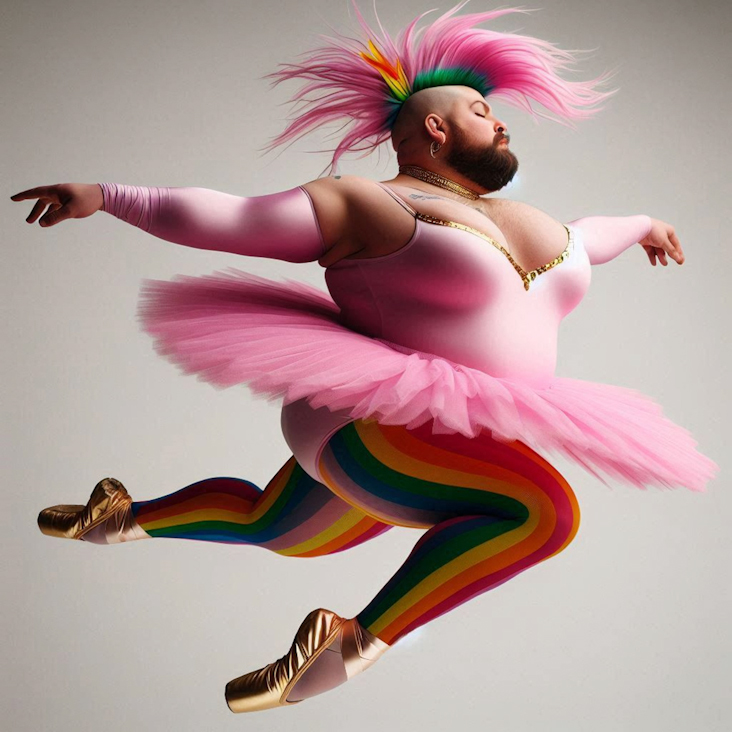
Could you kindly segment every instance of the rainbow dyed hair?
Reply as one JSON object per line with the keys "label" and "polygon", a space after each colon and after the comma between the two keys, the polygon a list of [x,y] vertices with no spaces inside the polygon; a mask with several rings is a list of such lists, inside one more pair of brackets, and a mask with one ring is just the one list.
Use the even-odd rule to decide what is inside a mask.
{"label": "rainbow dyed hair", "polygon": [[[353,0],[354,9],[362,34],[362,38],[352,38],[336,33],[335,37],[320,36],[325,44],[301,55],[299,63],[280,64],[281,69],[264,77],[274,79],[273,87],[286,80],[299,79],[307,82],[290,98],[298,113],[265,149],[271,150],[294,141],[326,123],[341,122],[351,126],[335,148],[328,172],[334,172],[342,155],[347,152],[370,152],[389,139],[394,123],[405,101],[420,90],[443,85],[463,85],[476,89],[485,97],[494,96],[537,117],[542,117],[572,126],[572,120],[587,118],[599,111],[598,105],[617,90],[601,92],[597,89],[609,78],[608,72],[591,81],[567,81],[558,74],[575,63],[574,51],[561,50],[549,42],[531,37],[473,27],[510,13],[533,12],[522,8],[511,8],[461,15],[455,15],[469,0],[464,0],[429,25],[418,29],[417,25],[430,11],[420,14],[393,41],[376,17],[380,34],[369,26]],[[558,117],[536,111],[530,103],[533,99]]]}

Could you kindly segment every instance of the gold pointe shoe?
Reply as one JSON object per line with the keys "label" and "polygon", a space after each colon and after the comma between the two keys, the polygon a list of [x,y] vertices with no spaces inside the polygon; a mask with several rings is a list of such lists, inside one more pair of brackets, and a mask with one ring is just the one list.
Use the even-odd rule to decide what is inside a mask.
{"label": "gold pointe shoe", "polygon": [[283,657],[259,670],[251,672],[231,681],[226,685],[225,699],[232,712],[250,712],[294,704],[338,686],[372,665],[390,646],[363,628],[355,618],[347,620],[326,609],[318,609],[311,612],[301,624],[289,652]]}
{"label": "gold pointe shoe", "polygon": [[111,544],[150,537],[134,520],[131,509],[132,499],[121,482],[113,478],[105,478],[96,485],[86,506],[76,505],[57,505],[42,510],[38,516],[38,525],[43,534],[55,537],[82,540],[99,544]]}

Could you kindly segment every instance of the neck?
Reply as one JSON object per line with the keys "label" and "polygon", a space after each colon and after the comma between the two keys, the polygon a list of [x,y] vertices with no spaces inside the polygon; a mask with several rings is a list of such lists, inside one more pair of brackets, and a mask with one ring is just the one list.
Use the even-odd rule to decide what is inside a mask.
{"label": "neck", "polygon": [[470,200],[478,199],[482,191],[471,181],[466,181],[459,175],[450,170],[445,171],[437,166],[401,163],[399,167],[399,178],[418,180],[432,187],[438,188],[444,191],[448,191],[462,198]]}

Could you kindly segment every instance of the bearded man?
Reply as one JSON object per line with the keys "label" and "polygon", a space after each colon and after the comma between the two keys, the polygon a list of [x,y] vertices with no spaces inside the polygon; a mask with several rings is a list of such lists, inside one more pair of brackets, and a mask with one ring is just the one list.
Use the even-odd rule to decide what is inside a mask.
{"label": "bearded man", "polygon": [[702,490],[719,468],[695,449],[691,435],[665,417],[656,403],[632,389],[555,377],[558,325],[581,301],[590,283],[590,270],[640,242],[652,264],[685,261],[672,225],[645,215],[582,218],[565,224],[532,206],[497,196],[519,169],[507,126],[491,106],[494,96],[534,113],[529,97],[564,119],[588,117],[608,94],[595,89],[601,80],[569,83],[557,74],[572,56],[541,40],[473,28],[514,9],[458,16],[459,5],[419,34],[416,19],[395,41],[377,35],[358,14],[364,38],[335,40],[274,74],[278,80],[306,79],[304,110],[272,144],[279,145],[331,121],[346,118],[353,125],[334,151],[333,169],[342,153],[374,148],[391,139],[400,173],[386,182],[330,174],[281,193],[244,198],[201,188],[153,188],[109,183],[42,186],[14,195],[13,200],[37,199],[28,221],[50,226],[102,210],[167,241],[193,247],[299,262],[320,262],[330,294],[302,284],[272,282],[237,270],[144,285],[140,314],[160,353],[220,388],[245,383],[259,393],[283,397],[282,429],[293,454],[262,491],[245,479],[218,477],[198,481],[160,498],[135,502],[116,478],[100,480],[86,505],[58,505],[41,511],[39,525],[44,534],[107,545],[157,536],[256,545],[286,556],[313,557],[344,551],[397,526],[423,530],[409,557],[357,615],[348,619],[322,607],[308,614],[284,657],[228,683],[225,696],[232,711],[246,712],[293,704],[336,687],[367,668],[406,634],[558,553],[573,540],[579,525],[579,503],[567,480],[538,452],[558,450],[604,481],[600,472],[632,486],[658,485]]}

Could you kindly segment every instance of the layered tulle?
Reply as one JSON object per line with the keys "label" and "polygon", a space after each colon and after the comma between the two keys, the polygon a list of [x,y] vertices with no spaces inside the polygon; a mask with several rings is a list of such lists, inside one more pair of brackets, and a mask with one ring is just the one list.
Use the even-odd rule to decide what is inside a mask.
{"label": "layered tulle", "polygon": [[652,485],[703,490],[719,469],[715,463],[695,449],[696,442],[687,430],[667,419],[657,403],[637,390],[581,380],[556,377],[547,388],[539,389],[517,380],[498,378],[432,354],[418,353],[354,332],[339,322],[339,310],[328,294],[303,283],[288,281],[278,283],[231,268],[200,278],[180,275],[171,281],[144,280],[138,314],[143,329],[154,337],[156,350],[186,372],[221,388],[245,383],[256,393],[290,402],[306,397],[312,406],[347,411],[354,418],[376,418],[380,423],[418,426],[432,419],[432,431],[475,436],[481,429],[489,429],[497,440],[520,440],[539,452],[564,454],[606,483],[601,473],[638,487]]}

